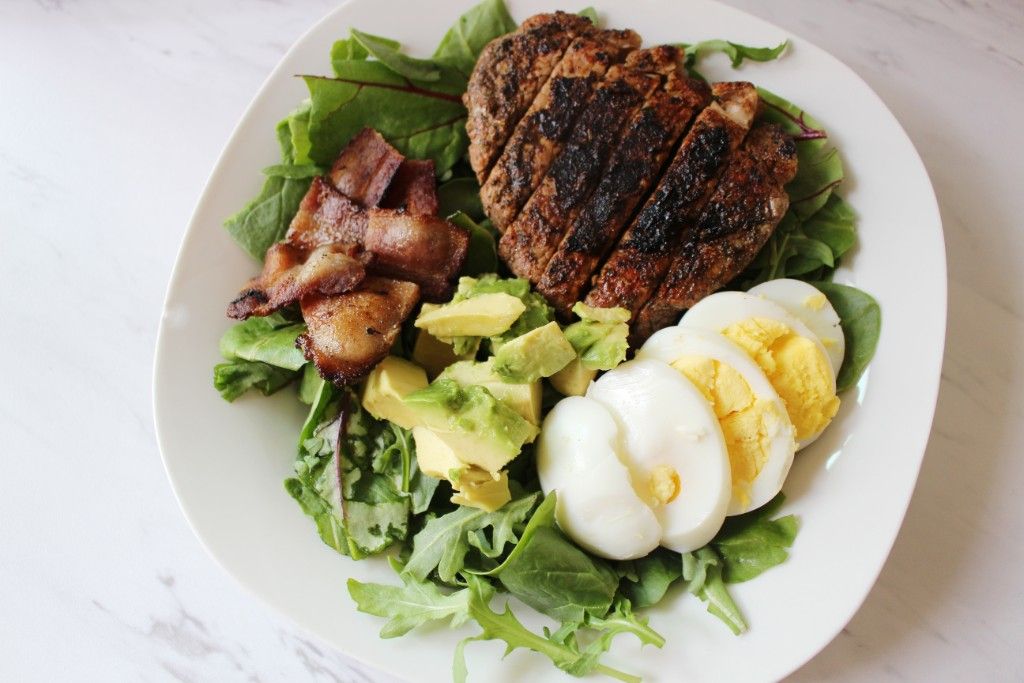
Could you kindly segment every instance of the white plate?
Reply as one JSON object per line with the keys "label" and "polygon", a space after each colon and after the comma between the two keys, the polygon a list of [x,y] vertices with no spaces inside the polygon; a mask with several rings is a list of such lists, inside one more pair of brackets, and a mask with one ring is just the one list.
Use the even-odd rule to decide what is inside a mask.
{"label": "white plate", "polygon": [[[839,417],[823,437],[799,457],[786,485],[787,509],[800,515],[803,524],[789,561],[752,582],[736,586],[734,593],[752,628],[744,637],[734,637],[693,598],[680,594],[652,613],[652,624],[668,638],[665,649],[643,648],[624,635],[607,660],[650,681],[772,680],[786,676],[823,648],[845,625],[867,595],[889,552],[913,490],[931,425],[943,352],[946,305],[945,257],[939,213],[925,169],[900,125],[868,86],[847,67],[812,44],[742,12],[705,0],[604,2],[602,17],[608,26],[636,28],[648,44],[720,37],[757,46],[792,39],[792,50],[778,63],[746,66],[736,74],[720,59],[706,65],[709,77],[750,79],[802,105],[825,123],[843,157],[849,176],[841,191],[859,214],[860,246],[836,280],[854,283],[876,296],[883,308],[883,332],[868,378],[846,395]],[[168,291],[156,355],[154,399],[157,432],[167,471],[185,514],[212,556],[247,588],[299,624],[355,658],[413,681],[449,680],[452,649],[459,638],[473,630],[422,629],[394,642],[377,639],[381,620],[356,612],[344,586],[346,578],[394,582],[390,569],[381,561],[352,562],[326,547],[281,485],[290,468],[303,410],[288,390],[270,399],[249,395],[229,406],[211,387],[211,367],[218,361],[217,340],[230,323],[224,316],[225,305],[256,267],[230,240],[220,223],[259,190],[259,169],[277,161],[273,125],[306,95],[297,73],[329,73],[329,47],[351,27],[401,39],[414,54],[427,54],[470,0],[445,0],[397,8],[374,0],[351,0],[320,22],[290,50],[256,97],[223,152],[186,233]],[[520,650],[501,662],[498,643],[479,643],[468,647],[471,681],[558,680],[566,678],[538,655]],[[510,8],[517,19],[554,8],[579,9],[590,1],[512,0]],[[522,607],[517,613],[534,628],[543,623]]]}

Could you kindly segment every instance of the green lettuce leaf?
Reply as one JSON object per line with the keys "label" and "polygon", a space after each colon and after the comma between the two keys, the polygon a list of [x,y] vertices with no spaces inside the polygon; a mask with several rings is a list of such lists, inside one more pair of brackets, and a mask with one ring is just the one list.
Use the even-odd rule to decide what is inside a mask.
{"label": "green lettuce leaf", "polygon": [[[538,494],[533,493],[511,501],[495,512],[487,512],[475,508],[461,507],[445,515],[429,520],[421,531],[413,539],[413,550],[404,570],[418,580],[425,580],[435,569],[443,582],[452,583],[465,565],[471,537],[475,540],[476,546],[495,556],[501,553],[506,545],[518,541],[514,527],[524,522],[535,504]],[[476,533],[490,530],[490,537],[482,539]]]}
{"label": "green lettuce leaf", "polygon": [[590,370],[610,370],[624,361],[628,350],[629,320],[630,314],[628,310],[623,308],[614,308],[606,309],[590,307],[582,303],[576,303],[572,310],[581,320],[568,326],[563,333],[576,351],[583,366]]}
{"label": "green lettuce leaf", "polygon": [[214,365],[214,386],[225,400],[232,402],[250,389],[256,389],[266,396],[274,393],[295,379],[296,372],[264,363],[244,360],[233,360]]}
{"label": "green lettuce leaf", "polygon": [[738,68],[746,58],[758,62],[765,62],[777,59],[785,50],[789,44],[788,40],[774,47],[753,47],[718,39],[711,39],[688,45],[684,45],[685,62],[687,67],[692,67],[704,55],[718,52],[725,54],[730,58],[732,68]]}
{"label": "green lettuce leaf", "polygon": [[498,259],[494,232],[486,227],[474,221],[464,213],[459,211],[449,216],[448,220],[467,231],[470,236],[468,251],[462,273],[468,276],[474,276],[486,273],[492,273],[498,268]]}
{"label": "green lettuce leaf", "polygon": [[471,177],[459,177],[440,184],[438,188],[439,214],[446,217],[459,213],[465,214],[468,218],[476,222],[482,221],[485,217],[479,193],[480,188],[475,178]]}
{"label": "green lettuce leaf", "polygon": [[771,518],[783,503],[785,497],[781,492],[772,501],[758,509],[745,514],[728,518],[712,543],[721,561],[721,578],[727,583],[738,583],[752,579],[768,569],[784,562],[788,557],[787,549],[793,544],[798,531],[798,520],[793,514],[773,519]]}
{"label": "green lettuce leaf", "polygon": [[508,12],[503,0],[484,0],[461,16],[458,20],[446,33],[434,53],[433,58],[435,62],[456,69],[467,78],[471,72],[481,51],[493,39],[517,29],[517,25]]}
{"label": "green lettuce leaf", "polygon": [[355,41],[367,52],[369,56],[381,62],[395,73],[408,79],[415,81],[431,82],[441,80],[441,70],[434,61],[415,58],[400,52],[400,45],[394,41],[365,33],[354,28],[350,30],[351,39]]}
{"label": "green lettuce leaf", "polygon": [[296,338],[307,329],[303,323],[293,323],[276,313],[265,317],[253,317],[228,329],[220,339],[220,352],[226,360],[244,360],[261,362],[288,370],[297,371],[305,365],[306,361],[302,353],[295,345]]}
{"label": "green lettuce leaf", "polygon": [[633,576],[627,576],[621,587],[621,591],[637,609],[654,605],[662,600],[670,586],[682,576],[682,564],[679,554],[663,548],[659,548],[646,556],[632,562]]}
{"label": "green lettuce leaf", "polygon": [[880,335],[881,323],[881,311],[878,302],[870,295],[854,287],[827,282],[815,282],[811,283],[824,293],[839,316],[845,339],[845,350],[844,359],[837,380],[837,391],[840,392],[855,386],[863,374],[875,353]]}

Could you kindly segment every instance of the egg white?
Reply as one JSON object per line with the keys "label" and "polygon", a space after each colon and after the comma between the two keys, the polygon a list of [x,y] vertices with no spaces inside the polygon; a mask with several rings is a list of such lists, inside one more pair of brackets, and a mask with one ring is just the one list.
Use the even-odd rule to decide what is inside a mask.
{"label": "egg white", "polygon": [[[661,545],[680,552],[688,552],[701,547],[713,538],[723,523],[731,496],[731,472],[723,435],[717,419],[705,397],[683,375],[663,362],[649,359],[626,362],[607,373],[589,386],[587,397],[601,403],[614,418],[622,439],[621,454],[639,494],[651,507],[662,528]],[[678,474],[680,484],[676,498],[666,503],[657,500],[648,486],[655,468],[668,466]]]}
{"label": "egg white", "polygon": [[560,401],[547,415],[538,441],[537,466],[542,490],[546,493],[557,491],[556,518],[560,528],[582,547],[601,557],[623,560],[645,556],[661,543],[662,529],[653,511],[636,493],[629,471],[620,459],[621,446],[618,427],[612,415],[598,402],[584,397],[569,397]]}
{"label": "egg white", "polygon": [[824,296],[819,290],[809,283],[787,278],[782,278],[765,282],[749,290],[749,294],[765,298],[777,304],[804,323],[821,341],[833,366],[834,375],[838,375],[845,354],[845,338],[840,322],[839,316],[827,298],[819,309],[807,305],[808,300]]}
{"label": "egg white", "polygon": [[796,447],[794,426],[790,420],[784,403],[761,369],[741,347],[719,333],[701,329],[676,326],[662,329],[651,336],[637,353],[637,360],[652,359],[669,364],[688,356],[710,358],[735,369],[746,382],[756,398],[771,402],[783,422],[782,426],[771,438],[768,456],[761,470],[751,483],[748,504],[732,496],[727,511],[728,515],[740,514],[760,507],[775,497],[781,489],[793,461]]}

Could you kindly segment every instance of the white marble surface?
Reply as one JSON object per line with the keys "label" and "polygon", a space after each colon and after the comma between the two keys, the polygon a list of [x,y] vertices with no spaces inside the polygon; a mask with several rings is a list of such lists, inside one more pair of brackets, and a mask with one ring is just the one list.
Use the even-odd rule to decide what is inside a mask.
{"label": "white marble surface", "polygon": [[[166,281],[189,214],[224,141],[263,79],[291,42],[337,2],[330,0],[175,2],[8,0],[0,4],[0,354],[3,382],[0,402],[0,680],[387,681],[308,637],[243,592],[206,556],[178,511],[155,446],[150,406],[152,353]],[[1019,581],[1024,560],[1024,369],[1018,340],[1024,339],[1021,220],[1024,215],[1024,4],[1019,0],[868,1],[730,0],[735,4],[816,41],[852,66],[887,101],[924,157],[940,199],[949,257],[950,303],[946,358],[935,426],[916,494],[890,560],[864,606],[840,636],[792,679],[854,681],[1024,680],[1024,585]],[[914,255],[892,255],[899,267]]]}

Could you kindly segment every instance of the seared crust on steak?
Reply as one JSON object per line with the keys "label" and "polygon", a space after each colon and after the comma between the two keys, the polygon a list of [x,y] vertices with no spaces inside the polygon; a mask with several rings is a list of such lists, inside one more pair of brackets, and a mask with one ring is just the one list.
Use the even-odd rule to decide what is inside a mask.
{"label": "seared crust on steak", "polygon": [[596,31],[590,21],[576,14],[556,12],[551,14],[540,14],[529,17],[515,32],[495,39],[484,48],[471,75],[463,101],[468,111],[466,127],[470,140],[469,159],[479,183],[483,184],[491,167],[517,124],[545,83],[574,37]]}
{"label": "seared crust on steak", "polygon": [[631,31],[602,31],[591,36],[581,36],[572,42],[526,113],[519,122],[483,185],[480,194],[485,211],[497,229],[502,232],[511,223],[543,179],[551,163],[558,155],[577,118],[592,97],[608,68],[620,60],[626,52],[639,46],[640,38]]}
{"label": "seared crust on steak", "polygon": [[635,341],[644,340],[657,329],[673,323],[681,313],[706,296],[727,284],[745,269],[764,245],[788,209],[789,201],[783,186],[795,176],[797,166],[796,147],[793,139],[775,124],[761,124],[752,130],[736,158],[730,163],[692,232],[686,236],[677,251],[666,278],[638,316],[633,329]]}
{"label": "seared crust on steak", "polygon": [[618,136],[620,142],[597,188],[573,220],[557,251],[548,263],[537,287],[562,316],[567,315],[573,304],[584,296],[590,283],[592,274],[618,238],[634,211],[658,177],[675,144],[694,115],[710,101],[712,91],[703,81],[689,78],[683,73],[670,73],[662,88],[651,94],[640,111],[636,113]]}
{"label": "seared crust on steak", "polygon": [[713,190],[719,174],[743,138],[758,109],[759,99],[755,87],[748,83],[719,83],[712,86],[714,100],[695,120],[653,193],[621,238],[598,275],[586,300],[592,306],[623,306],[635,315],[655,290],[670,265],[674,250],[684,232],[692,227]]}

